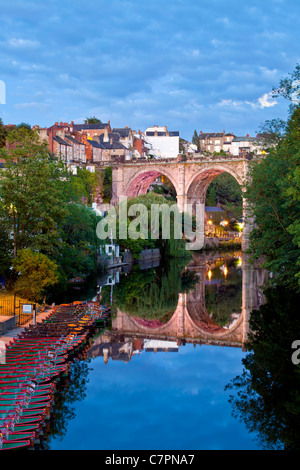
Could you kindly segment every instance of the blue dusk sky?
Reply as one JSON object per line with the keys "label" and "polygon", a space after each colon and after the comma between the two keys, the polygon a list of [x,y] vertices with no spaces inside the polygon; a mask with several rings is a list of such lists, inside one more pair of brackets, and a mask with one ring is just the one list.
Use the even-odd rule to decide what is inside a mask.
{"label": "blue dusk sky", "polygon": [[[300,61],[299,37],[300,25],[300,3],[293,0],[166,0],[51,0],[44,2],[33,0],[0,0],[1,12],[0,45],[0,85],[2,89],[2,101],[0,115],[5,124],[26,122],[32,125],[50,126],[56,121],[81,123],[86,117],[95,115],[104,122],[110,120],[112,127],[129,126],[138,131],[154,125],[167,125],[169,130],[178,130],[183,138],[191,140],[194,130],[206,132],[223,130],[239,135],[254,134],[266,119],[287,118],[288,103],[283,98],[275,99],[270,97],[271,88],[278,85],[280,79],[292,72]],[[5,104],[3,98],[3,85],[6,90]]]}

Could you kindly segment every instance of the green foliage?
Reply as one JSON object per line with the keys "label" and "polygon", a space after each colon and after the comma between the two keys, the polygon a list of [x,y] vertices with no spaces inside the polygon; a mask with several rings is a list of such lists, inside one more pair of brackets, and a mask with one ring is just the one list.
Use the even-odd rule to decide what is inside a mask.
{"label": "green foliage", "polygon": [[205,202],[206,206],[216,206],[218,202],[225,212],[224,216],[227,220],[233,218],[239,220],[242,218],[243,210],[242,189],[239,184],[233,176],[227,173],[222,173],[215,178],[209,186],[207,190]]}
{"label": "green foliage", "polygon": [[62,203],[63,197],[63,183],[61,178],[64,174],[63,167],[54,157],[50,155],[46,146],[39,143],[37,135],[32,131],[25,128],[21,128],[11,131],[9,138],[10,142],[15,142],[16,148],[11,149],[10,152],[4,152],[5,170],[0,181],[0,211],[2,215],[2,222],[12,234],[14,258],[16,257],[18,250],[31,247],[33,249],[50,254],[59,243],[59,235],[57,229],[57,222],[65,215],[65,209]]}
{"label": "green foliage", "polygon": [[47,289],[52,286],[58,283],[59,279],[58,270],[58,266],[46,256],[41,253],[35,252],[30,249],[24,249],[19,251],[18,256],[14,259],[13,266],[14,270],[18,273],[18,278],[14,285],[14,292],[22,298],[37,302],[41,301],[43,298]]}
{"label": "green foliage", "polygon": [[286,136],[279,144],[270,151],[262,161],[252,163],[250,173],[250,182],[247,186],[245,194],[252,210],[252,214],[255,218],[257,226],[251,234],[251,248],[254,258],[265,257],[264,266],[273,273],[273,281],[297,289],[297,276],[300,284],[299,269],[300,264],[299,225],[300,218],[298,169],[300,161],[300,110],[298,106],[288,120]]}
{"label": "green foliage", "polygon": [[200,141],[199,136],[197,132],[197,130],[195,130],[192,138],[192,143],[197,146],[197,151],[200,151]]}
{"label": "green foliage", "polygon": [[105,203],[109,203],[112,197],[112,168],[110,167],[105,168],[105,169],[102,186],[102,192],[103,202]]}
{"label": "green foliage", "polygon": [[217,203],[217,199],[216,190],[214,186],[214,185],[211,184],[207,190],[206,198],[205,203],[208,207],[209,206],[215,207]]}
{"label": "green foliage", "polygon": [[94,116],[87,118],[84,120],[85,125],[86,124],[99,124],[97,123],[101,124],[102,122],[101,120]]}
{"label": "green foliage", "polygon": [[215,178],[212,182],[209,188],[214,189],[216,196],[217,202],[224,205],[228,203],[233,203],[238,206],[242,205],[242,189],[239,184],[233,176],[228,173],[222,173]]}
{"label": "green foliage", "polygon": [[99,172],[93,173],[83,168],[78,168],[76,176],[70,173],[68,177],[69,184],[65,187],[65,199],[67,203],[71,200],[75,202],[80,202],[82,198],[86,198],[89,204],[91,204],[94,198],[98,186],[100,181],[100,177]]}
{"label": "green foliage", "polygon": [[[151,219],[151,209],[152,205],[165,205],[169,207],[175,204],[174,200],[167,200],[164,196],[153,192],[146,193],[148,194],[138,196],[128,200],[127,209],[129,213],[130,207],[134,204],[141,204],[147,209],[148,220],[144,221],[147,225],[147,230],[145,230],[147,236],[144,238],[133,239],[129,236],[126,241],[118,237],[118,244],[123,248],[130,249],[136,257],[144,248],[160,248],[165,256],[178,257],[183,257],[187,256],[187,252],[185,249],[185,243],[183,239],[174,239],[174,216],[172,210],[170,217],[170,239],[166,240],[162,238],[162,215],[160,212],[158,238],[155,238],[152,230]],[[135,218],[135,216],[128,218],[127,227]],[[137,227],[138,228],[141,232],[141,228]]]}
{"label": "green foliage", "polygon": [[23,123],[18,124],[17,127],[19,129],[23,128],[29,130],[31,130],[32,129],[30,124],[22,122]]}
{"label": "green foliage", "polygon": [[290,76],[286,77],[280,80],[279,84],[280,85],[276,88],[273,87],[272,92],[274,98],[282,96],[282,97],[291,101],[293,101],[294,97],[295,88],[293,86],[293,82],[300,79],[300,64],[297,64],[294,71],[288,75]]}
{"label": "green foliage", "polygon": [[273,120],[268,120],[263,124],[260,127],[257,139],[257,145],[260,145],[266,152],[275,145],[277,145],[280,141],[284,139],[286,131],[286,122],[280,119],[271,119]]}
{"label": "green foliage", "polygon": [[59,251],[54,255],[62,270],[66,279],[69,279],[78,276],[84,276],[96,270],[96,255],[97,241],[96,232],[97,218],[94,212],[81,204],[76,204],[72,203],[67,205],[67,213],[63,220],[59,223],[59,232],[62,243]]}
{"label": "green foliage", "polygon": [[0,150],[3,147],[5,147],[7,135],[7,132],[3,125],[3,122],[1,118],[0,119]]}
{"label": "green foliage", "polygon": [[[79,168],[77,175],[71,174],[55,156],[50,154],[46,145],[40,143],[36,132],[25,126],[21,126],[10,131],[8,138],[13,146],[9,152],[3,151],[6,164],[0,182],[0,226],[1,230],[0,239],[0,273],[6,273],[6,278],[14,282],[15,272],[10,269],[14,258],[18,259],[18,253],[26,248],[44,255],[57,264],[59,273],[59,289],[66,285],[66,280],[75,276],[87,276],[96,270],[96,251],[99,243],[96,234],[97,217],[93,211],[80,203],[82,196],[91,199],[98,185],[98,175]],[[32,274],[28,271],[24,271],[22,278],[17,281],[16,288],[26,288],[25,272],[28,274],[28,285]],[[54,289],[58,287],[57,282]]]}

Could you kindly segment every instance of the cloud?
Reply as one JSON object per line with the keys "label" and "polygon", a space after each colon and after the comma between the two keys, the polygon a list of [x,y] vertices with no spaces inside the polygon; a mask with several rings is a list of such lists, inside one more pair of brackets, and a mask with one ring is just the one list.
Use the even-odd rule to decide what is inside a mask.
{"label": "cloud", "polygon": [[8,40],[8,44],[13,47],[16,48],[30,48],[39,46],[39,42],[35,40],[26,39],[18,38],[11,38]]}
{"label": "cloud", "polygon": [[[242,136],[243,129],[253,130],[275,110],[283,115],[287,108],[280,101],[271,100],[269,91],[279,83],[279,79],[293,70],[299,58],[297,32],[300,27],[300,6],[295,2],[287,8],[288,0],[283,0],[274,6],[272,0],[255,1],[251,6],[231,0],[225,4],[217,0],[164,0],[164,15],[157,14],[161,9],[161,1],[115,0],[108,2],[96,2],[87,0],[84,4],[78,0],[52,1],[53,7],[50,13],[48,6],[36,0],[27,0],[26,5],[20,0],[16,0],[3,6],[1,30],[2,38],[0,53],[0,77],[7,85],[7,101],[2,110],[11,123],[32,120],[32,124],[50,125],[57,120],[74,120],[76,116],[87,116],[94,110],[99,110],[101,119],[110,119],[114,127],[129,125],[141,130],[158,121],[175,130],[179,130],[184,138],[190,139],[195,128],[209,126],[211,130],[229,128]],[[38,107],[22,105],[39,101],[46,104],[50,95],[52,99],[51,108],[39,115]]]}
{"label": "cloud", "polygon": [[275,106],[278,102],[272,98],[272,94],[271,93],[267,93],[258,99],[259,104],[260,103],[260,108],[267,108]]}

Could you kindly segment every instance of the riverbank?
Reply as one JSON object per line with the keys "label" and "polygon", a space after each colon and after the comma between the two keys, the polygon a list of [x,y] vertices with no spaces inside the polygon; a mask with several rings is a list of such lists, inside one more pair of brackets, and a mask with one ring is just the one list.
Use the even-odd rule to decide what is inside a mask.
{"label": "riverbank", "polygon": [[[18,337],[18,335],[22,333],[25,329],[26,328],[33,324],[33,319],[32,319],[22,326],[18,327],[11,328],[11,329],[0,336],[0,341],[4,342],[6,344],[5,345],[12,341],[13,339]],[[42,312],[41,310],[36,316],[36,324],[42,323],[44,320],[48,318],[48,316],[52,314],[54,310],[54,307],[48,307]],[[0,323],[1,321],[2,320],[0,316]],[[7,317],[2,317],[5,318]]]}

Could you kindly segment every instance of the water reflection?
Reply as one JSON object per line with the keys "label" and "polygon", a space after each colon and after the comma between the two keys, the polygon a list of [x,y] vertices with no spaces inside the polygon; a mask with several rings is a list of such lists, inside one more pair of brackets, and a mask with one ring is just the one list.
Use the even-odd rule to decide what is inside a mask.
{"label": "water reflection", "polygon": [[[125,272],[118,270],[112,271],[99,282],[98,296],[105,302],[112,302],[113,315],[111,328],[93,338],[82,364],[82,371],[78,367],[77,382],[71,379],[71,396],[67,385],[57,399],[59,406],[45,447],[55,449],[118,449],[205,449],[256,448],[248,436],[248,431],[231,417],[228,396],[224,391],[225,385],[241,371],[241,359],[245,356],[244,347],[248,337],[250,312],[265,302],[260,287],[264,282],[264,273],[250,264],[245,256],[238,252],[231,254],[212,253],[204,255],[196,254],[186,262],[175,260],[163,266],[153,266],[149,269],[134,268]],[[126,429],[126,433],[119,433],[118,429]]]}
{"label": "water reflection", "polygon": [[257,308],[265,301],[261,289],[265,281],[265,272],[254,267],[241,252],[222,254],[218,253],[202,254],[195,254],[187,264],[173,260],[166,266],[144,271],[138,268],[126,276],[117,276],[118,282],[102,287],[101,292],[102,300],[111,301],[114,313],[111,331],[96,339],[89,353],[91,357],[103,356],[106,364],[110,359],[129,361],[135,355],[143,351],[166,352],[178,351],[178,346],[185,343],[200,344],[210,344],[244,348],[249,330],[250,311]]}
{"label": "water reflection", "polygon": [[299,338],[300,327],[299,308],[300,295],[279,286],[266,291],[266,302],[256,311],[252,312],[250,321],[251,331],[247,347],[250,352],[243,360],[244,369],[242,374],[233,379],[227,387],[231,394],[230,400],[234,416],[244,423],[249,432],[257,435],[259,446],[264,449],[295,450],[300,450],[300,365],[292,362],[292,343]]}

